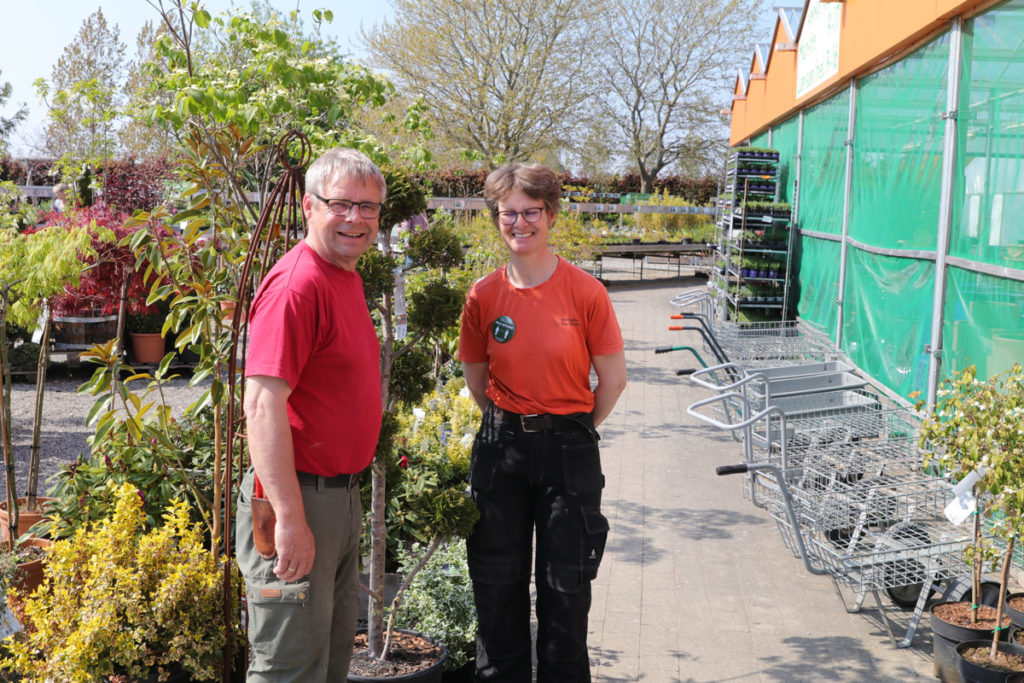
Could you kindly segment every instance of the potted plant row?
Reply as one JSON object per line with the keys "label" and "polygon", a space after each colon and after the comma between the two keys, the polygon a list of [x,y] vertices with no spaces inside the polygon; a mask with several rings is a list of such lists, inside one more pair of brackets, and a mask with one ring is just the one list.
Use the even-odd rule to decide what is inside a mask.
{"label": "potted plant row", "polygon": [[965,680],[986,680],[984,670],[996,670],[993,680],[1003,680],[1009,671],[1024,671],[1024,646],[1006,642],[1011,622],[1005,608],[1010,568],[1017,542],[1024,529],[1024,369],[1017,363],[1011,369],[983,381],[976,377],[976,367],[970,366],[941,385],[933,408],[923,421],[921,442],[929,460],[942,473],[961,483],[963,504],[971,508],[972,544],[966,556],[972,567],[972,596],[981,596],[981,571],[988,562],[999,569],[1000,587],[995,609],[981,604],[979,599],[934,605],[931,609],[936,676],[944,681]]}

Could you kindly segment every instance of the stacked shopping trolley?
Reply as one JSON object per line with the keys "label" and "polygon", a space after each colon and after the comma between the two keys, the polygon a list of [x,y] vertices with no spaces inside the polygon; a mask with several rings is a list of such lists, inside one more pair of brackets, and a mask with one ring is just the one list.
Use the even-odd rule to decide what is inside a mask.
{"label": "stacked shopping trolley", "polygon": [[[698,321],[690,328],[704,337],[704,346],[720,363],[692,372],[692,381],[713,393],[687,409],[691,415],[719,429],[730,431],[742,446],[743,464],[719,467],[719,474],[747,473],[746,495],[754,504],[766,509],[777,523],[786,544],[811,573],[829,575],[846,607],[844,590],[856,596],[848,611],[859,611],[867,594],[873,594],[894,646],[909,647],[930,593],[940,585],[969,573],[962,554],[970,542],[970,530],[948,522],[943,511],[952,499],[950,482],[927,470],[919,443],[919,422],[913,411],[876,390],[822,340],[820,332],[797,324],[768,326],[713,322],[715,317],[699,312],[682,314],[683,319]],[[898,642],[878,593],[885,592],[900,606],[914,609],[905,637]]]}

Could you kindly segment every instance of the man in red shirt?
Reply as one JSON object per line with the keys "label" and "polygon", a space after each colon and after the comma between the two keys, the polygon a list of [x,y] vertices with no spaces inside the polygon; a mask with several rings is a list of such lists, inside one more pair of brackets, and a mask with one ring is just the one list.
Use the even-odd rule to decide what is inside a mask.
{"label": "man in red shirt", "polygon": [[[375,243],[386,184],[379,170],[366,156],[352,149],[332,149],[309,167],[302,204],[307,223],[306,236],[271,269],[257,290],[250,312],[250,343],[247,355],[245,410],[252,469],[244,479],[239,496],[236,544],[239,567],[245,579],[251,659],[247,681],[346,681],[357,617],[358,556],[362,514],[357,477],[372,461],[381,423],[379,344],[366,304],[362,281],[355,269],[358,257]],[[251,499],[268,498],[277,521],[273,533],[276,556],[262,557],[254,546]]]}

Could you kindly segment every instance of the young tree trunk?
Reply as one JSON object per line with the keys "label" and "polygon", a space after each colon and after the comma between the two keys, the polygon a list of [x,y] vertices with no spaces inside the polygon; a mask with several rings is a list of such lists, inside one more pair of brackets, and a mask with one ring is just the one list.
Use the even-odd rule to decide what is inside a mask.
{"label": "young tree trunk", "polygon": [[36,381],[35,411],[34,416],[32,438],[30,450],[30,464],[28,478],[26,509],[35,511],[38,485],[38,478],[40,463],[41,426],[43,418],[44,397],[49,357],[49,341],[52,316],[47,309],[45,317],[38,358]]}
{"label": "young tree trunk", "polygon": [[[1000,631],[1002,630],[1003,608],[1006,596],[1006,591],[1010,566],[1013,556],[1015,537],[1010,535],[1004,555],[1001,572],[999,596],[996,611],[996,619],[995,626],[993,630],[993,639],[990,651],[990,659],[994,660],[997,655]],[[979,596],[976,596],[974,601],[978,602]]]}
{"label": "young tree trunk", "polygon": [[6,491],[8,504],[9,530],[8,550],[13,550],[15,541],[17,537],[18,517],[18,510],[15,480],[15,467],[11,443],[11,432],[10,428],[11,414],[11,380],[7,347],[6,316],[8,304],[7,294],[5,291],[0,298],[0,372],[4,386],[0,394],[0,442],[2,446],[3,459],[6,471]]}
{"label": "young tree trunk", "polygon": [[[384,619],[385,581],[385,566],[387,547],[386,508],[386,463],[377,461],[376,456],[372,464],[371,521],[370,588],[367,631],[368,649],[371,656],[381,658],[385,656]],[[383,336],[381,355],[381,400],[383,412],[387,413],[390,408],[390,380],[393,363],[393,349],[395,336],[393,310],[394,296],[388,291],[384,295],[380,313]],[[391,257],[391,228],[382,226],[379,238],[383,246],[384,256]]]}
{"label": "young tree trunk", "polygon": [[973,596],[971,617],[972,621],[972,625],[976,625],[978,621],[978,614],[981,596],[981,540],[980,517],[980,504],[976,497],[975,504],[975,511],[973,525],[974,556],[975,560],[972,564],[972,594]]}

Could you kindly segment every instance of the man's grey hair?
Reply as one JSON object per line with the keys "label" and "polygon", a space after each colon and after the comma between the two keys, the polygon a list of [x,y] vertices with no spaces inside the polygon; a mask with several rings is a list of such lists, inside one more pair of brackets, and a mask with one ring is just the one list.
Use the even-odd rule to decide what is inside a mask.
{"label": "man's grey hair", "polygon": [[305,178],[307,193],[323,195],[323,186],[336,177],[344,177],[359,182],[376,184],[380,190],[381,202],[386,198],[387,190],[386,182],[379,168],[364,154],[354,149],[337,147],[329,150],[311,164],[307,170]]}

